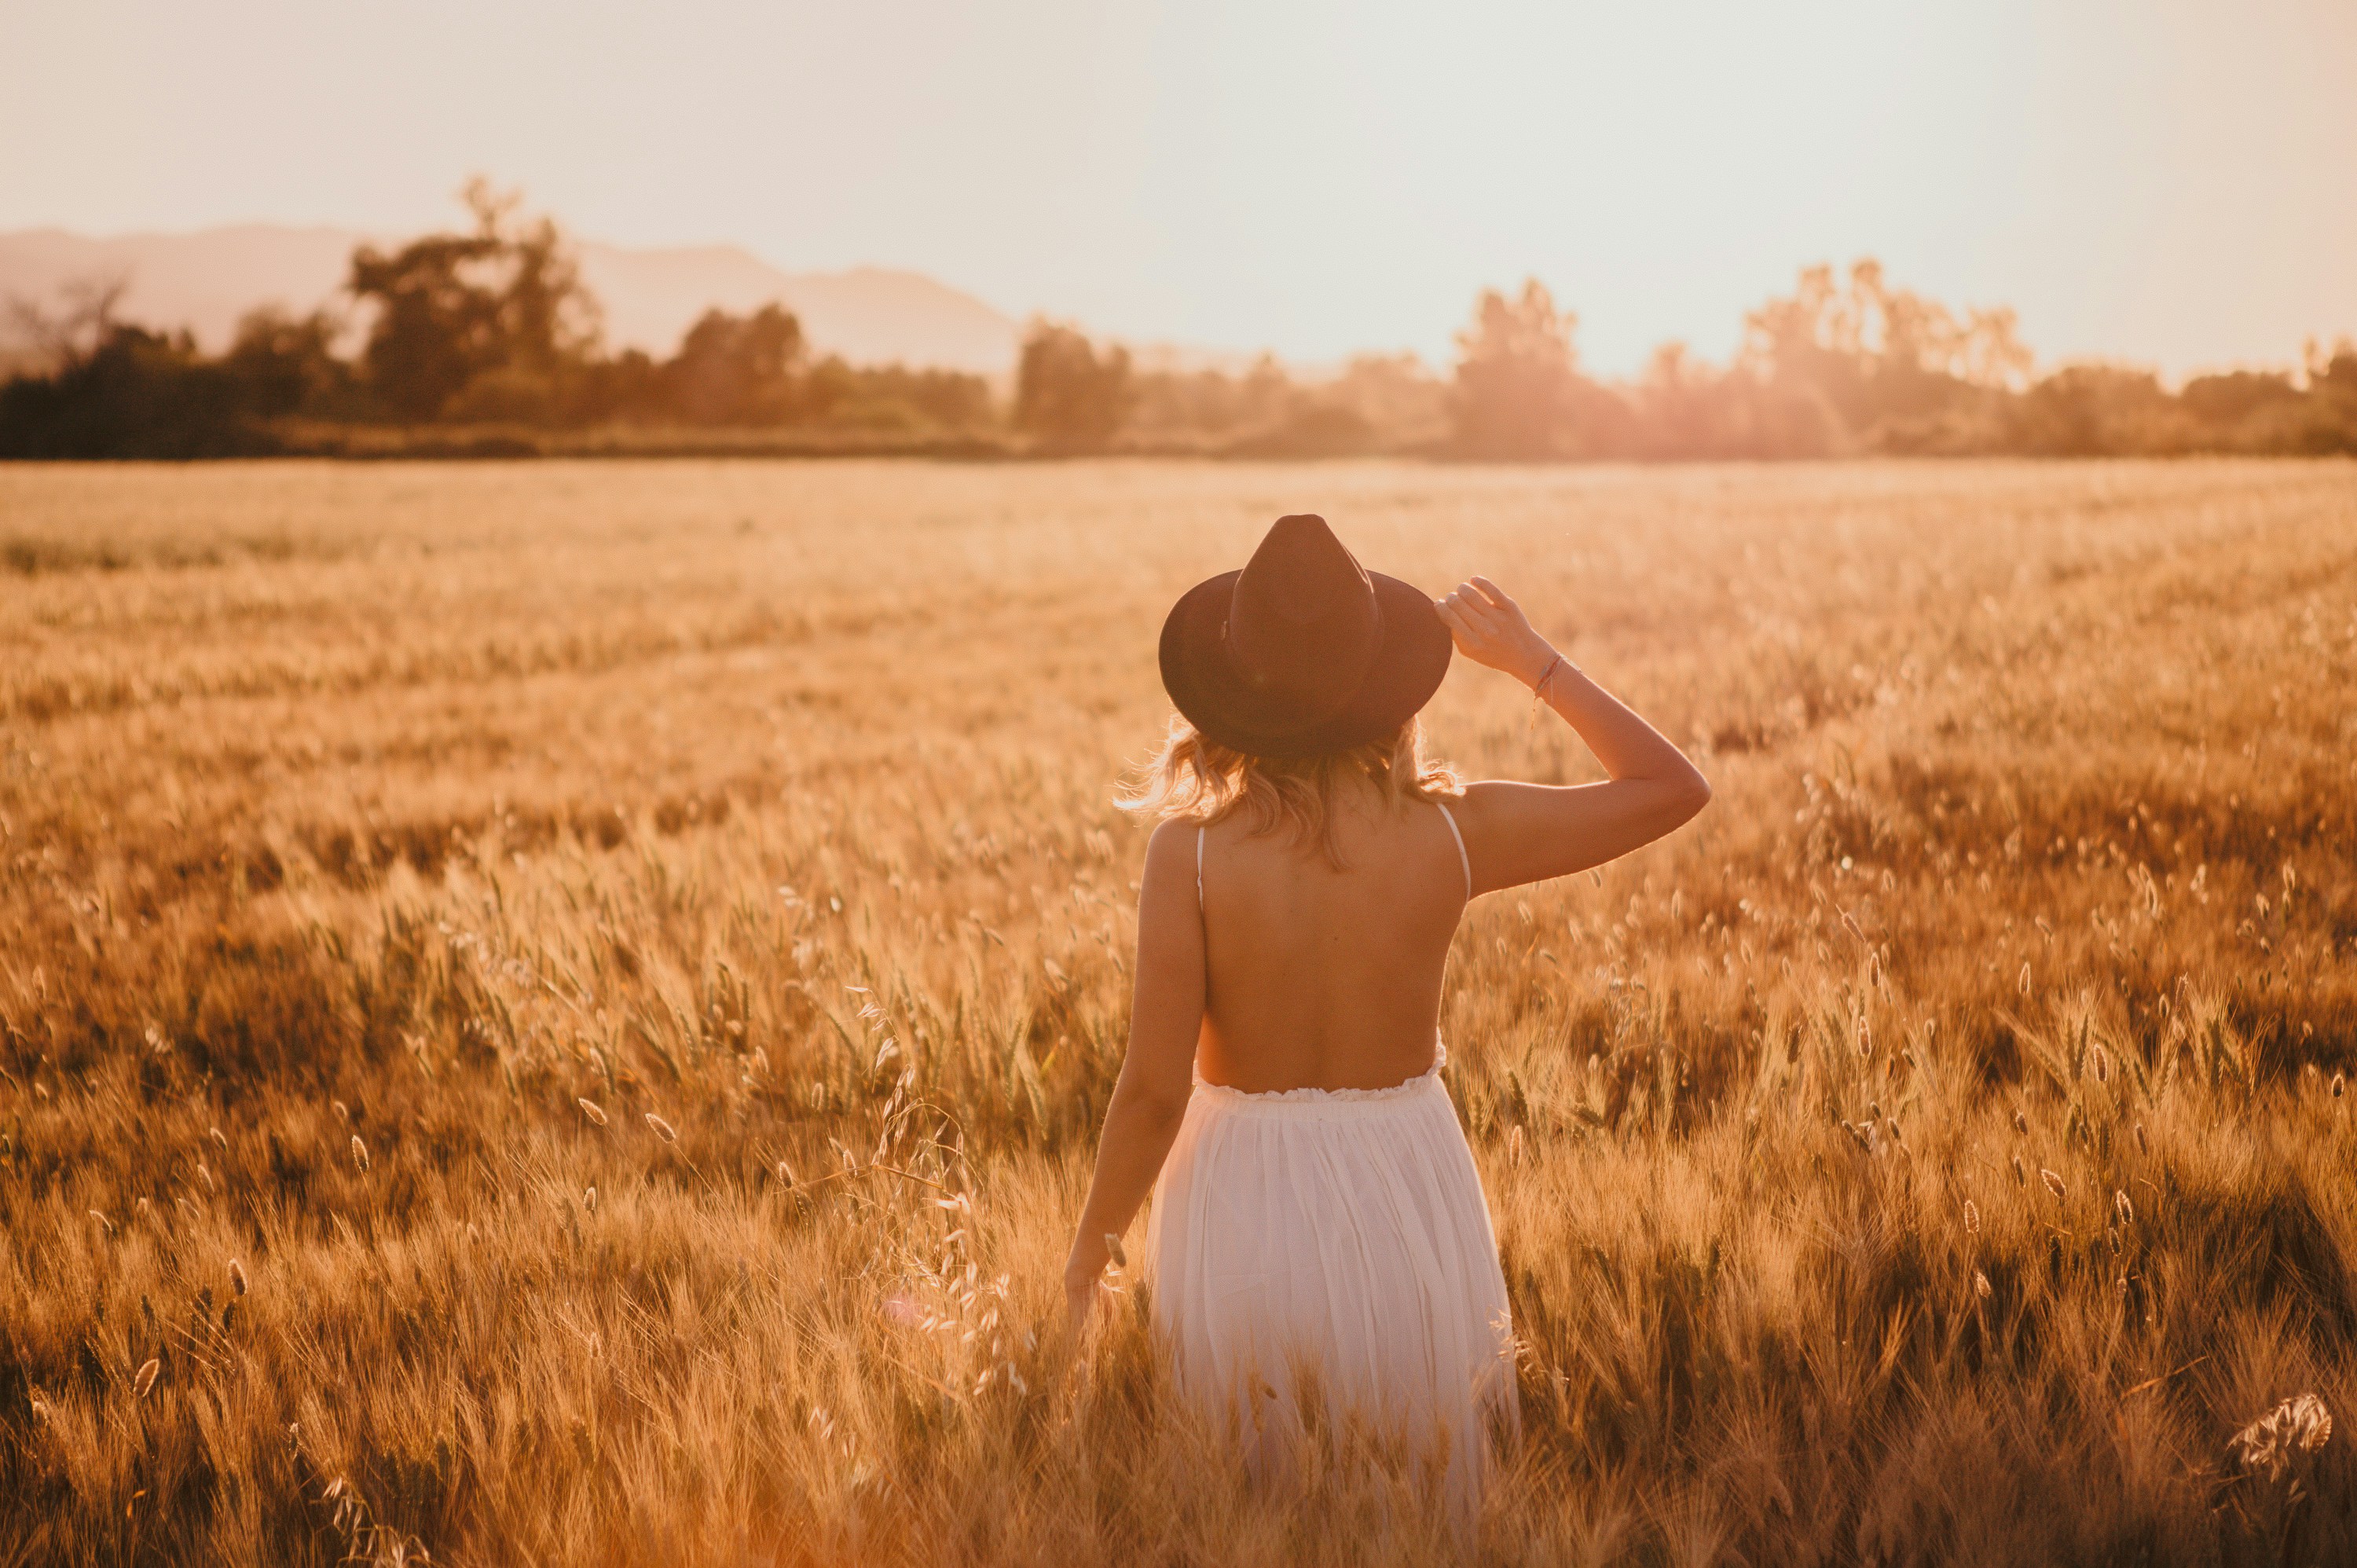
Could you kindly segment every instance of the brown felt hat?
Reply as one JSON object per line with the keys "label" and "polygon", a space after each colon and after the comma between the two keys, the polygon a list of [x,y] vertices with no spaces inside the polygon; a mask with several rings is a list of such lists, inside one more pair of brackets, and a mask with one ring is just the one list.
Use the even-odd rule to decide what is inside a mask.
{"label": "brown felt hat", "polygon": [[1244,567],[1207,579],[1180,597],[1163,626],[1158,657],[1165,688],[1180,713],[1202,734],[1222,745],[1256,756],[1291,758],[1344,750],[1392,735],[1428,701],[1447,671],[1454,645],[1430,598],[1409,583],[1364,570],[1318,515],[1298,513],[1277,520]]}

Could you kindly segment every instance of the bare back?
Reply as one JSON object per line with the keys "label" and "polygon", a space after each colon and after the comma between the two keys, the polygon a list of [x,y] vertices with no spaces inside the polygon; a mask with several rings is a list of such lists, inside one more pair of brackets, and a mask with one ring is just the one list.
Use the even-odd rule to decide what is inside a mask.
{"label": "bare back", "polygon": [[1400,1084],[1432,1067],[1444,971],[1449,946],[1472,886],[1469,864],[1447,808],[1422,801],[1384,802],[1371,790],[1333,803],[1342,870],[1280,832],[1254,833],[1242,813],[1199,831],[1206,991],[1198,1060],[1204,1079],[1254,1093],[1299,1089],[1375,1089]]}
{"label": "bare back", "polygon": [[[1555,650],[1495,584],[1477,576],[1432,606],[1467,659],[1514,675],[1584,739],[1610,779],[1583,785],[1473,782],[1441,812],[1431,800],[1386,801],[1372,778],[1337,789],[1328,803],[1341,851],[1341,871],[1310,850],[1233,818],[1203,830],[1170,815],[1148,837],[1138,883],[1138,962],[1129,1014],[1129,1040],[1062,1282],[1074,1323],[1085,1319],[1104,1270],[1182,1132],[1236,1099],[1204,1084],[1264,1095],[1296,1090],[1388,1090],[1431,1070],[1449,940],[1469,898],[1598,866],[1672,831],[1711,800],[1711,786],[1684,754]],[[1193,759],[1199,800],[1204,752],[1179,749],[1176,730],[1164,764]],[[1434,1101],[1414,1090],[1385,1103]]]}
{"label": "bare back", "polygon": [[1492,582],[1475,577],[1433,606],[1463,656],[1515,677],[1577,733],[1610,777],[1577,786],[1490,780],[1469,785],[1446,815],[1429,800],[1385,801],[1371,779],[1331,799],[1343,867],[1235,817],[1199,831],[1180,816],[1167,816],[1149,836],[1139,884],[1136,961],[1128,1048],[1106,1114],[1096,1170],[1065,1272],[1068,1305],[1083,1319],[1108,1259],[1197,1109],[1221,1097],[1189,1078],[1248,1093],[1394,1088],[1432,1068],[1444,972],[1450,941],[1469,897],[1572,875],[1629,853],[1686,822],[1710,800],[1710,785],[1674,745],[1565,658]]}

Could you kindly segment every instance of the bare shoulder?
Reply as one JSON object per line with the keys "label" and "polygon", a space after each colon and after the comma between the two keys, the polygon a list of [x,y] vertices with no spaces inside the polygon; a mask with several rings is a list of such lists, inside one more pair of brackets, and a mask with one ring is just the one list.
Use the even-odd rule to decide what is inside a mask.
{"label": "bare shoulder", "polygon": [[1544,787],[1513,780],[1486,779],[1467,782],[1462,788],[1462,793],[1443,802],[1467,829],[1489,824],[1502,813],[1511,811],[1518,800]]}
{"label": "bare shoulder", "polygon": [[1137,903],[1142,934],[1156,930],[1166,934],[1200,929],[1194,840],[1197,823],[1181,819],[1166,819],[1150,832],[1139,883]]}
{"label": "bare shoulder", "polygon": [[1191,880],[1198,824],[1186,819],[1169,817],[1158,823],[1149,834],[1145,860],[1147,879],[1176,875],[1183,868],[1187,876]]}

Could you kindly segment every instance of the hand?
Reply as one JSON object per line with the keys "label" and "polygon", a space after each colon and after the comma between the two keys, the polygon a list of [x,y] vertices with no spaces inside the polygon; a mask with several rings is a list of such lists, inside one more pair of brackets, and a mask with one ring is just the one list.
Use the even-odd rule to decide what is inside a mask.
{"label": "hand", "polygon": [[1555,650],[1533,627],[1518,605],[1487,578],[1477,575],[1436,603],[1437,611],[1452,634],[1458,650],[1477,662],[1507,672],[1528,685],[1535,685],[1557,655]]}
{"label": "hand", "polygon": [[1068,1271],[1065,1281],[1068,1331],[1077,1337],[1084,1329],[1092,1308],[1101,1290],[1101,1280],[1097,1277],[1082,1277]]}
{"label": "hand", "polygon": [[1103,1268],[1109,1258],[1109,1251],[1101,1241],[1093,1247],[1084,1247],[1077,1238],[1067,1265],[1064,1281],[1069,1330],[1076,1337],[1084,1327],[1091,1311],[1102,1291]]}

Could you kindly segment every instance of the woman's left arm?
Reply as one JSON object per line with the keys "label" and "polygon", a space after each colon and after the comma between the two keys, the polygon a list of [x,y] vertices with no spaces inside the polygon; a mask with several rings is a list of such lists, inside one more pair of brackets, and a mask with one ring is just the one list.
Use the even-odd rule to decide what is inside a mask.
{"label": "woman's left arm", "polygon": [[1169,820],[1157,828],[1149,841],[1141,884],[1132,1015],[1128,1047],[1102,1130],[1094,1176],[1068,1261],[1065,1282],[1071,1323],[1076,1329],[1084,1320],[1111,1251],[1108,1238],[1123,1234],[1151,1189],[1179,1129],[1191,1090],[1192,1067],[1206,1004],[1206,968],[1203,929],[1194,882],[1194,823]]}

